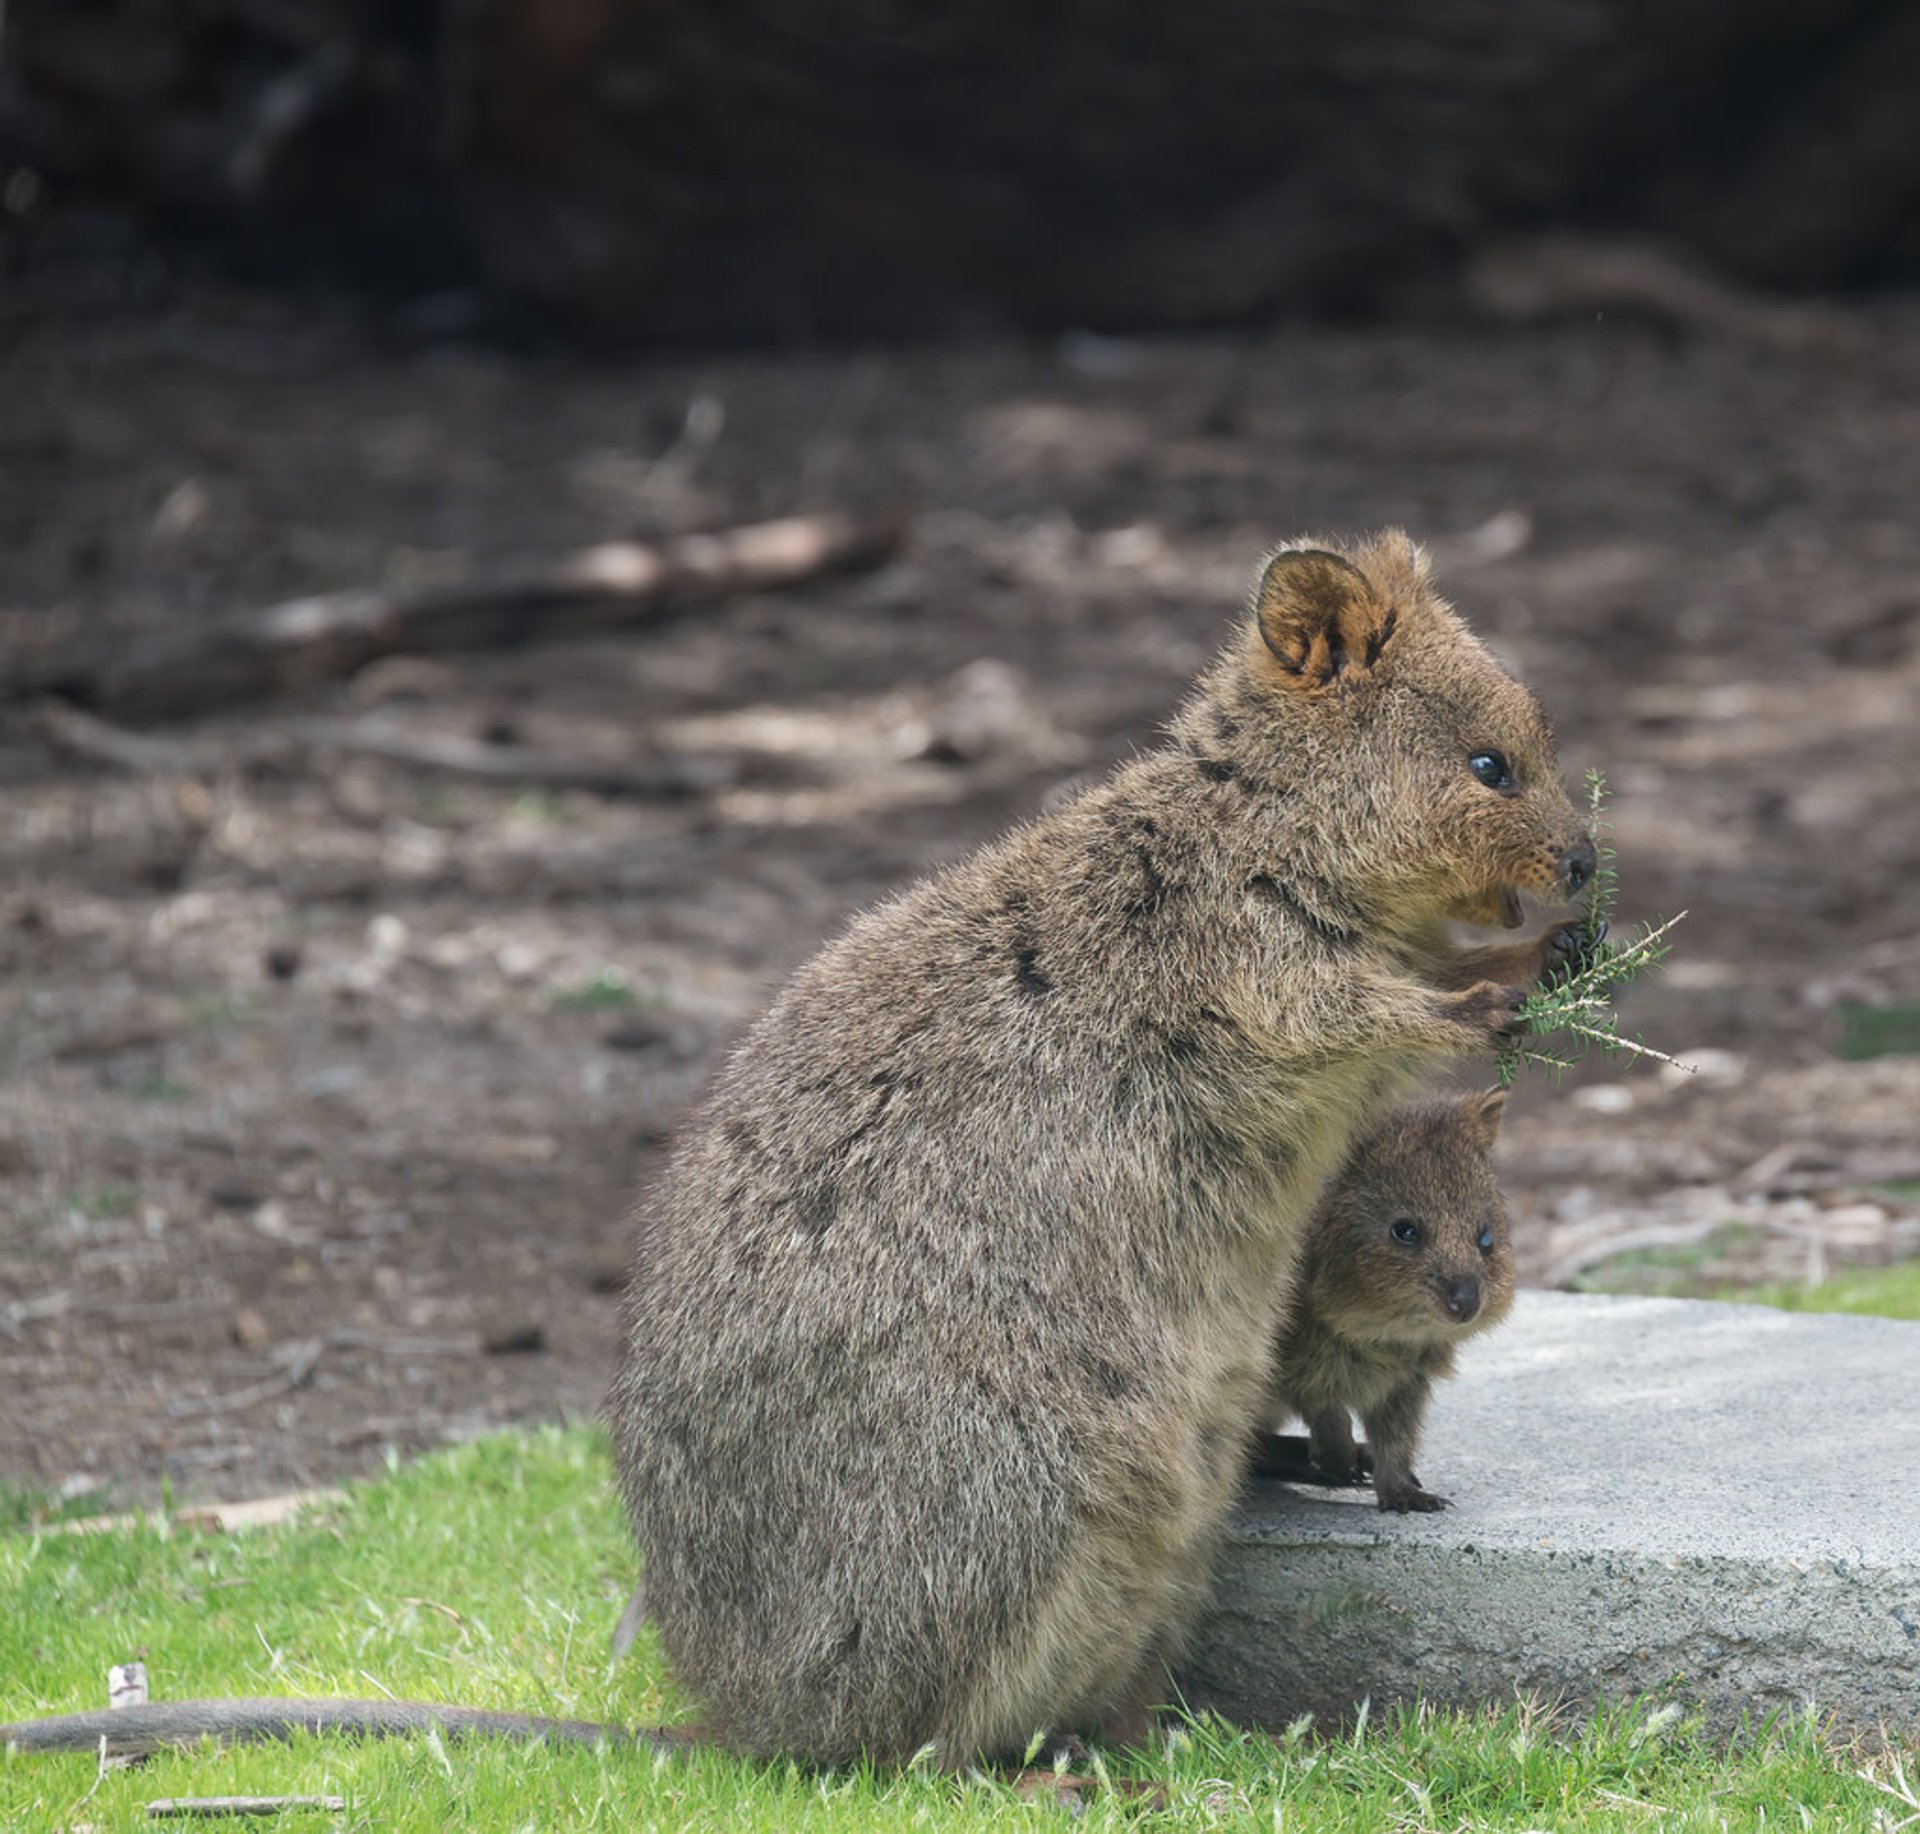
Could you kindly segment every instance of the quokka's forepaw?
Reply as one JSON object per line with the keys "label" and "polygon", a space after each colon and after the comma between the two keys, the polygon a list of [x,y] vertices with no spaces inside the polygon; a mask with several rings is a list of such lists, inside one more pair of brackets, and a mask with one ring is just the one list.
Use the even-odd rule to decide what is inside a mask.
{"label": "quokka's forepaw", "polygon": [[1495,982],[1482,982],[1457,995],[1451,1014],[1456,1021],[1479,1038],[1497,1044],[1503,1044],[1520,1034],[1524,1028],[1519,1014],[1529,994],[1526,988]]}
{"label": "quokka's forepaw", "polygon": [[1604,920],[1590,926],[1582,921],[1570,920],[1547,931],[1541,941],[1541,979],[1549,983],[1569,978],[1584,971],[1597,960],[1608,929]]}

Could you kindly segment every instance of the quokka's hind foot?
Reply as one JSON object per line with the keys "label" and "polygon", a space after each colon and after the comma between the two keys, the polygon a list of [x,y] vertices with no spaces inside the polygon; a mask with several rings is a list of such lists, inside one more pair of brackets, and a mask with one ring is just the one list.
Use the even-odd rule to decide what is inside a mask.
{"label": "quokka's hind foot", "polygon": [[1051,1801],[1071,1814],[1084,1814],[1089,1799],[1104,1792],[1151,1809],[1164,1809],[1171,1806],[1165,1786],[1157,1782],[1125,1778],[1104,1778],[1098,1773],[1030,1767],[1004,1774],[1013,1791],[1023,1799]]}
{"label": "quokka's hind foot", "polygon": [[1450,1498],[1423,1490],[1415,1479],[1400,1485],[1377,1486],[1377,1504],[1382,1512],[1405,1513],[1435,1513],[1451,1507]]}

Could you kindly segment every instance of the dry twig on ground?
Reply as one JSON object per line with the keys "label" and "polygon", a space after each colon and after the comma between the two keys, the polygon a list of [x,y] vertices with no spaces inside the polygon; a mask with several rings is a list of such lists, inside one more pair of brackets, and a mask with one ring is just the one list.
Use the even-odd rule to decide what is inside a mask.
{"label": "dry twig on ground", "polygon": [[382,656],[403,652],[502,647],[624,625],[734,594],[793,587],[826,576],[875,567],[895,553],[903,532],[902,520],[833,513],[796,517],[648,543],[609,543],[577,552],[550,566],[509,576],[422,589],[362,589],[297,599],[223,621],[158,634],[110,651],[92,642],[0,685],[0,703],[57,699],[123,718],[171,719],[200,714],[215,706],[338,679]]}

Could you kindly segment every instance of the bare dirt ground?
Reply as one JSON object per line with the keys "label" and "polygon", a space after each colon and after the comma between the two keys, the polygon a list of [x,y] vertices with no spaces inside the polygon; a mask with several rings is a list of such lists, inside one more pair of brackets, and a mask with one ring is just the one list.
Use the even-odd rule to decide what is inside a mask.
{"label": "bare dirt ground", "polygon": [[[350,681],[193,721],[191,769],[128,771],[64,754],[17,713],[0,737],[0,1482],[74,1494],[242,1496],[368,1470],[387,1450],[597,1407],[614,1359],[623,1216],[712,1058],[781,976],[848,912],[1143,742],[1218,638],[1265,546],[1289,533],[1403,523],[1433,547],[1445,588],[1545,697],[1570,775],[1598,766],[1614,786],[1623,918],[1688,911],[1669,971],[1629,990],[1628,1026],[1699,1064],[1691,1078],[1604,1064],[1519,1086],[1503,1156],[1528,1277],[1564,1281],[1623,1246],[1702,1241],[1733,1278],[1920,1253],[1910,1182],[1920,1177],[1920,1055],[1841,1056],[1876,1020],[1896,1043],[1920,997],[1920,312],[1883,307],[1839,343],[1792,353],[1602,322],[1534,333],[1287,332],[1273,337],[598,363],[386,342],[329,313],[204,292],[147,314],[17,317],[0,331],[0,667],[90,631],[100,642],[325,588],[474,576],[581,544],[840,504],[909,503],[909,543],[882,571],[701,610],[647,631],[505,652],[378,662]],[[696,758],[701,789],[649,798],[480,783],[310,747],[268,768],[208,768],[207,754],[282,722],[375,713],[407,731],[502,737],[587,756]]]}

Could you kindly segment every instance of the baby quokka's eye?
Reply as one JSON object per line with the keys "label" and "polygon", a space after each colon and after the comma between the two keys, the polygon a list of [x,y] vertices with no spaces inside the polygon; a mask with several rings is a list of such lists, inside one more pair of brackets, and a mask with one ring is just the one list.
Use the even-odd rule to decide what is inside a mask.
{"label": "baby quokka's eye", "polygon": [[1471,755],[1468,760],[1468,768],[1480,783],[1497,791],[1505,791],[1514,788],[1514,781],[1508,760],[1503,753],[1493,750],[1480,750]]}
{"label": "baby quokka's eye", "polygon": [[1495,1246],[1495,1238],[1494,1231],[1490,1228],[1483,1228],[1477,1239],[1477,1245],[1480,1252],[1484,1255],[1492,1254]]}
{"label": "baby quokka's eye", "polygon": [[1390,1224],[1389,1232],[1393,1240],[1404,1245],[1416,1245],[1422,1240],[1422,1232],[1420,1224],[1412,1218],[1403,1217],[1395,1220]]}

